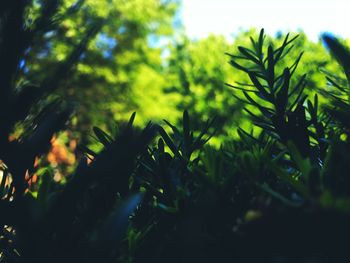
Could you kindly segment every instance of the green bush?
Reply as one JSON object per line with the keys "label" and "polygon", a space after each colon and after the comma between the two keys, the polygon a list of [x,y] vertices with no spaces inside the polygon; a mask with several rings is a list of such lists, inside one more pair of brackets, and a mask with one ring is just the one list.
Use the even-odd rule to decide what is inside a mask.
{"label": "green bush", "polygon": [[[132,174],[137,157],[147,146],[154,135],[156,128],[150,124],[143,131],[135,131],[132,126],[134,118],[112,139],[96,128],[94,133],[106,146],[99,154],[94,155],[94,159],[89,165],[86,158],[82,158],[78,166],[65,185],[60,185],[53,180],[53,173],[49,166],[39,167],[35,166],[35,159],[49,150],[51,137],[66,126],[73,109],[69,102],[54,95],[54,91],[69,75],[72,68],[83,52],[89,41],[98,31],[100,23],[92,24],[86,34],[64,61],[57,65],[56,70],[46,76],[42,83],[32,83],[25,78],[23,62],[33,43],[55,28],[59,21],[59,13],[60,1],[46,1],[41,7],[39,16],[33,21],[27,20],[25,14],[30,6],[29,1],[2,1],[0,11],[0,63],[1,75],[0,79],[1,95],[0,154],[2,175],[0,187],[1,235],[1,261],[8,262],[93,262],[98,261],[107,262],[118,256],[118,244],[123,239],[129,217],[142,199],[143,193],[129,189],[129,179]],[[35,195],[30,190],[28,184],[35,173],[40,175],[39,185]],[[75,7],[69,12],[74,12]]]}
{"label": "green bush", "polygon": [[[160,262],[165,258],[171,262],[221,261],[254,262],[332,262],[343,260],[346,255],[346,245],[343,241],[349,234],[349,201],[348,158],[349,154],[348,127],[348,84],[341,86],[345,81],[328,73],[327,79],[329,87],[321,92],[328,100],[328,105],[321,105],[317,93],[310,101],[304,91],[307,83],[307,74],[295,80],[294,75],[303,54],[298,55],[294,62],[279,72],[276,65],[288,55],[296,38],[286,36],[281,46],[266,45],[263,29],[257,39],[251,38],[252,48],[238,47],[239,55],[230,55],[232,66],[246,73],[252,82],[232,87],[242,93],[244,97],[234,94],[243,103],[254,124],[260,128],[257,134],[238,128],[239,140],[228,139],[218,150],[206,145],[197,158],[183,160],[183,148],[189,124],[186,111],[183,120],[183,131],[179,132],[177,128],[171,125],[177,144],[162,133],[163,138],[154,149],[149,151],[154,155],[141,158],[141,166],[135,176],[143,176],[143,186],[152,197],[141,204],[131,223],[132,233],[138,232],[142,238],[137,249],[133,248],[133,262]],[[323,39],[347,75],[349,52],[337,39],[324,34]],[[169,153],[164,152],[164,141],[170,149]]]}

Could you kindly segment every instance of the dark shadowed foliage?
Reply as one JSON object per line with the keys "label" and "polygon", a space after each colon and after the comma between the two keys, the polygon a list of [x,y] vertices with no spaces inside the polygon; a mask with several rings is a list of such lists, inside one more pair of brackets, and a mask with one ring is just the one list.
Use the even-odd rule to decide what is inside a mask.
{"label": "dark shadowed foliage", "polygon": [[[22,62],[35,39],[52,30],[59,22],[57,12],[61,1],[47,1],[41,7],[41,15],[34,21],[27,21],[25,14],[31,1],[2,1],[0,23],[0,90],[3,103],[1,103],[0,142],[0,158],[3,162],[2,169],[0,212],[1,216],[1,260],[8,262],[108,262],[118,256],[118,245],[124,237],[128,224],[128,219],[142,199],[143,194],[137,191],[133,192],[129,189],[129,179],[134,169],[134,163],[138,155],[145,149],[155,133],[155,127],[150,124],[142,131],[135,131],[132,126],[135,115],[125,127],[114,138],[108,137],[99,129],[95,129],[96,136],[104,142],[104,149],[99,153],[94,155],[93,161],[88,164],[86,158],[82,159],[76,170],[65,185],[59,185],[53,181],[49,168],[42,174],[37,198],[33,197],[28,190],[28,183],[36,169],[34,163],[35,159],[49,150],[51,137],[65,126],[73,110],[71,105],[65,99],[50,96],[63,80],[69,77],[69,73],[91,39],[99,30],[101,23],[92,24],[86,34],[65,60],[60,63],[52,74],[48,74],[42,83],[32,83],[21,76]],[[23,125],[23,131],[17,139],[11,137],[16,125]]]}

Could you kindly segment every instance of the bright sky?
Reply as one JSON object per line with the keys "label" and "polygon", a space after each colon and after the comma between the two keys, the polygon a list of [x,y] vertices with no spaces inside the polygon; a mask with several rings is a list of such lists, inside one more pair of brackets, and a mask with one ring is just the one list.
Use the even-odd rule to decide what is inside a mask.
{"label": "bright sky", "polygon": [[182,4],[181,17],[187,33],[191,38],[201,38],[206,36],[210,33],[223,34],[229,37],[240,29],[248,29],[251,27],[264,28],[267,33],[274,35],[278,30],[287,31],[295,31],[301,28],[312,40],[317,41],[319,33],[326,31],[345,38],[350,38],[350,0],[248,0],[182,0]]}

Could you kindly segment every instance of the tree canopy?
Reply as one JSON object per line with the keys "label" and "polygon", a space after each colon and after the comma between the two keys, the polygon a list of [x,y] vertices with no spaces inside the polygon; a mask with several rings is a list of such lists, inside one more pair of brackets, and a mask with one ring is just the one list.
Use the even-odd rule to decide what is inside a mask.
{"label": "tree canopy", "polygon": [[[250,35],[258,35],[255,29],[237,34],[233,40],[217,35],[211,35],[204,39],[191,40],[181,30],[181,26],[177,18],[180,2],[155,0],[145,1],[71,1],[65,0],[60,7],[58,18],[62,21],[56,28],[49,32],[29,50],[23,65],[23,74],[33,83],[41,81],[49,72],[54,71],[56,63],[65,59],[70,50],[78,44],[88,31],[96,30],[96,34],[89,41],[74,70],[57,92],[77,104],[77,113],[80,117],[73,120],[73,130],[85,133],[84,140],[89,140],[87,136],[91,125],[101,126],[109,130],[113,129],[115,120],[125,120],[133,111],[137,111],[139,118],[137,124],[144,124],[150,119],[161,122],[166,116],[170,121],[179,122],[182,110],[187,109],[200,119],[216,116],[221,125],[220,134],[232,133],[232,129],[244,115],[240,101],[232,95],[232,90],[227,84],[244,83],[249,84],[249,79],[242,73],[233,73],[228,62],[230,58],[224,53],[230,53],[240,46],[250,44]],[[302,62],[296,74],[307,74],[307,89],[312,92],[324,82],[324,76],[321,71],[336,68],[320,41],[315,43],[307,39],[306,35],[301,32],[291,33],[292,37],[299,35],[289,56],[277,67],[282,68],[293,61],[287,59],[297,56],[303,50]],[[34,1],[29,13],[33,19],[41,11],[42,1]],[[280,45],[283,40],[281,35],[269,36],[268,41],[273,45]]]}

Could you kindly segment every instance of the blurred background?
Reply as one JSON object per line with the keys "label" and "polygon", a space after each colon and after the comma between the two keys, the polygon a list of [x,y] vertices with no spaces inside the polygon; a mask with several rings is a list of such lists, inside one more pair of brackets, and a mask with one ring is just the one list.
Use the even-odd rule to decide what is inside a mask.
{"label": "blurred background", "polygon": [[[75,160],[74,153],[77,144],[85,144],[94,148],[95,140],[90,136],[93,125],[109,132],[116,130],[116,122],[124,122],[132,112],[137,111],[136,124],[140,126],[150,121],[161,123],[164,118],[174,124],[178,124],[184,109],[188,109],[193,120],[191,124],[197,130],[202,120],[216,116],[219,129],[211,144],[219,145],[226,135],[235,137],[238,126],[248,129],[253,128],[250,121],[244,113],[242,104],[236,97],[242,95],[225,84],[248,83],[247,75],[231,67],[228,62],[229,58],[225,53],[234,54],[240,45],[250,46],[249,36],[257,36],[262,27],[268,35],[267,41],[273,45],[279,45],[288,32],[292,36],[299,35],[289,56],[279,65],[282,69],[287,64],[292,63],[303,50],[304,52],[300,65],[296,70],[296,79],[307,72],[307,93],[314,93],[326,84],[323,71],[331,71],[337,68],[336,62],[332,60],[320,40],[320,33],[328,31],[345,40],[350,37],[346,22],[349,3],[344,0],[325,1],[321,0],[296,1],[254,0],[239,1],[219,0],[88,0],[80,7],[77,0],[64,0],[63,10],[79,5],[79,10],[72,16],[65,17],[57,30],[46,34],[44,39],[38,41],[22,64],[22,73],[30,82],[38,82],[55,67],[84,36],[90,25],[97,23],[102,23],[101,30],[89,43],[73,72],[56,93],[75,104],[76,113],[70,124],[69,131],[58,135],[52,143],[53,149],[48,161],[57,166],[61,164],[73,164]],[[40,0],[34,2],[34,7],[28,16],[36,16],[35,5],[40,6]]]}

